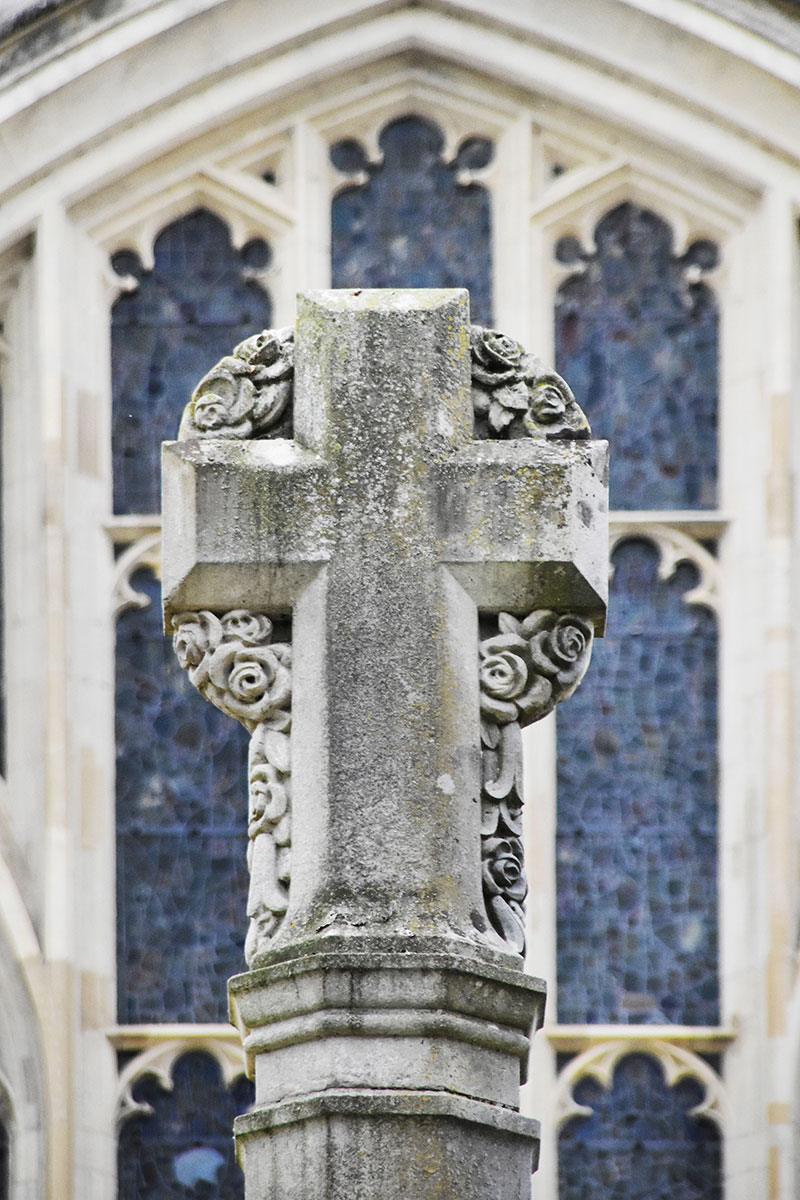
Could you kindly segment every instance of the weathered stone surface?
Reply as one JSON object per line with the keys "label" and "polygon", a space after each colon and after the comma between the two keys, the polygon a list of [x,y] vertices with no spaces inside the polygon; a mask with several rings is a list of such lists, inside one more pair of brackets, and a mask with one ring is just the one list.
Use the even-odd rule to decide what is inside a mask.
{"label": "weathered stone surface", "polygon": [[[249,962],[257,969],[230,982],[231,1011],[254,1067],[258,1107],[236,1126],[250,1197],[524,1197],[538,1130],[514,1111],[531,1031],[541,1023],[545,985],[526,977],[502,904],[519,916],[507,845],[519,820],[519,793],[507,780],[519,724],[542,715],[576,683],[588,660],[593,628],[602,631],[606,591],[606,447],[586,440],[586,422],[560,383],[529,355],[512,369],[511,421],[504,423],[503,384],[490,378],[486,426],[506,439],[473,441],[477,428],[467,295],[457,291],[355,291],[301,296],[294,350],[293,441],[261,435],[256,423],[267,385],[244,386],[237,358],[219,396],[230,429],[239,429],[239,406],[254,416],[252,432],[215,438],[202,424],[216,418],[217,368],[196,392],[182,430],[198,436],[164,446],[164,588],[167,629],[195,629],[197,611],[260,622],[259,614],[292,615],[291,882],[284,918],[253,938]],[[478,615],[511,609],[513,657],[490,638],[479,661]],[[210,668],[230,655],[223,642],[209,650],[188,646],[200,690],[220,686]],[[263,768],[251,810],[277,812],[275,779]],[[504,670],[522,662],[530,697],[514,677],[509,702]],[[269,646],[244,685],[258,692]],[[243,719],[226,691],[210,697]],[[555,400],[561,440],[548,440]],[[530,419],[514,423],[524,389]],[[570,662],[550,660],[553,637]],[[509,356],[517,346],[488,331]]]}
{"label": "weathered stone surface", "polygon": [[530,1035],[542,1022],[545,994],[544,982],[499,966],[473,962],[461,956],[414,951],[386,952],[359,938],[357,951],[342,949],[282,962],[234,978],[230,984],[231,1018],[240,1030],[256,1082],[256,1103],[273,1103],[332,1086],[441,1089],[514,1107],[526,1066]]}
{"label": "weathered stone surface", "polygon": [[505,1108],[438,1091],[333,1089],[319,1094],[243,1115],[234,1122],[238,1153],[245,1172],[246,1200],[351,1200],[374,1200],[424,1198],[439,1200],[520,1200],[530,1194],[530,1176],[538,1161],[538,1123]]}

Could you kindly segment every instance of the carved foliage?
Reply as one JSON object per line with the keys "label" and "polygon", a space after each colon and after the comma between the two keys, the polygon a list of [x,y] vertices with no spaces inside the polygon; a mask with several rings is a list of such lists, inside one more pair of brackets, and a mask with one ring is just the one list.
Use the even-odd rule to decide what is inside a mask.
{"label": "carved foliage", "polygon": [[274,435],[276,426],[289,407],[293,392],[294,329],[285,328],[276,331],[266,330],[240,343],[204,376],[193,392],[192,397],[183,414],[179,434],[180,440],[201,437],[251,439]]}
{"label": "carved foliage", "polygon": [[179,614],[172,618],[173,641],[177,657],[197,690],[218,708],[241,722],[251,735],[249,757],[248,864],[251,876],[247,908],[250,923],[244,954],[249,965],[280,924],[287,907],[290,872],[290,807],[291,647],[285,643],[271,643],[273,626],[268,616],[235,609],[219,617],[208,611]]}
{"label": "carved foliage", "polygon": [[589,425],[566,381],[510,337],[495,330],[473,325],[469,328],[472,375],[472,396],[477,438],[509,438],[532,437],[559,438],[586,438],[590,436]]}
{"label": "carved foliage", "polygon": [[506,612],[499,615],[499,634],[483,640],[479,645],[482,760],[482,861],[484,900],[493,928],[510,948],[523,955],[525,947],[524,899],[527,893],[522,844],[522,807],[523,797],[521,728],[544,717],[576,690],[588,666],[594,637],[592,623],[578,615],[561,616],[549,610],[537,610],[520,621]]}

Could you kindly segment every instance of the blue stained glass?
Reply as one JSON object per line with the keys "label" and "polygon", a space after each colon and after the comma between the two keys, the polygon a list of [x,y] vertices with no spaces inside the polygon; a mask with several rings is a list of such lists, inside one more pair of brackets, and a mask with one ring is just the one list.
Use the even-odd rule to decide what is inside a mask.
{"label": "blue stained glass", "polygon": [[173,1072],[174,1090],[167,1093],[154,1076],[145,1076],[133,1087],[134,1100],[152,1106],[153,1114],[132,1117],[122,1125],[118,1145],[119,1200],[196,1200],[200,1196],[217,1200],[242,1200],[244,1193],[243,1175],[235,1162],[232,1129],[235,1116],[247,1110],[253,1101],[253,1085],[243,1076],[236,1079],[231,1090],[225,1089],[217,1062],[208,1053],[190,1052],[178,1059]]}
{"label": "blue stained glass", "polygon": [[672,1089],[666,1086],[660,1065],[644,1055],[630,1055],[618,1062],[611,1089],[607,1092],[590,1076],[581,1080],[574,1089],[575,1100],[594,1109],[591,1116],[571,1118],[564,1126],[559,1139],[559,1200],[723,1200],[721,1141],[717,1129],[709,1120],[691,1118],[687,1113],[704,1098],[698,1081],[683,1078]]}
{"label": "blue stained glass", "polygon": [[226,980],[244,968],[243,946],[246,929],[247,866],[247,734],[239,724],[218,711],[192,688],[161,628],[159,584],[148,570],[135,575],[134,586],[151,597],[150,607],[123,612],[117,626],[117,850],[118,1020],[124,1023],[226,1021]]}
{"label": "blue stained glass", "polygon": [[331,159],[342,171],[367,173],[368,182],[343,189],[332,200],[332,286],[337,288],[436,287],[467,287],[470,292],[472,320],[490,326],[492,306],[491,225],[490,197],[486,189],[477,183],[462,185],[456,180],[459,171],[486,166],[494,153],[489,140],[471,137],[462,143],[453,163],[443,162],[444,135],[434,123],[408,115],[387,125],[380,136],[381,164],[370,164],[361,145],[349,139],[332,147]]}
{"label": "blue stained glass", "polygon": [[607,636],[595,644],[592,666],[577,693],[558,710],[557,909],[558,1020],[563,1023],[675,1023],[714,1025],[719,1019],[717,955],[717,629],[714,617],[705,607],[686,604],[683,597],[696,580],[695,568],[683,564],[666,583],[657,579],[658,553],[649,542],[625,541],[616,550]]}
{"label": "blue stained glass", "polygon": [[138,277],[138,288],[116,300],[112,313],[112,402],[114,489],[114,510],[118,513],[154,513],[160,510],[160,441],[176,437],[182,411],[199,379],[242,339],[271,325],[271,303],[260,285],[243,277],[244,268],[266,265],[270,253],[264,242],[250,242],[240,253],[231,246],[228,226],[208,210],[199,209],[167,226],[155,240],[153,271],[145,272],[135,254],[124,252],[114,256],[113,263],[118,272]]}
{"label": "blue stained glass", "polygon": [[605,215],[595,230],[596,254],[585,255],[574,238],[561,239],[555,251],[561,262],[580,262],[581,270],[561,284],[556,301],[556,368],[568,381],[592,425],[594,436],[611,442],[610,492],[612,508],[644,509],[714,507],[717,501],[718,313],[714,292],[696,276],[717,263],[717,249],[710,241],[695,242],[681,258],[674,255],[670,227],[654,213],[626,202]]}

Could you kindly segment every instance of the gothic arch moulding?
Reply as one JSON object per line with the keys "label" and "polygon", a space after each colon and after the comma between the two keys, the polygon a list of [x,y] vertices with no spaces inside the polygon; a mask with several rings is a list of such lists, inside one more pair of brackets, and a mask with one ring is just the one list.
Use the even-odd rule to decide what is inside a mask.
{"label": "gothic arch moulding", "polygon": [[[697,584],[684,593],[683,603],[704,605],[718,614],[720,607],[721,570],[719,560],[704,546],[688,534],[670,525],[621,521],[615,523],[610,532],[609,541],[609,561],[613,558],[614,549],[624,541],[640,539],[651,543],[659,553],[658,576],[663,583],[672,578],[680,563],[688,563],[696,569],[699,577]],[[610,561],[610,575],[613,576],[613,565]]]}
{"label": "gothic arch moulding", "polygon": [[672,227],[674,253],[681,256],[694,241],[725,242],[739,226],[747,210],[747,196],[741,189],[732,189],[727,181],[720,179],[718,188],[712,189],[670,165],[612,153],[609,141],[609,155],[600,162],[584,164],[556,179],[534,207],[532,217],[546,234],[551,247],[562,237],[574,237],[589,255],[596,250],[594,232],[603,216],[618,205],[627,202],[654,211]]}
{"label": "gothic arch moulding", "polygon": [[[266,267],[250,270],[250,275],[274,294],[289,282],[295,215],[274,184],[238,171],[208,164],[201,170],[165,186],[163,177],[154,174],[126,206],[113,206],[105,210],[100,218],[88,225],[88,231],[110,257],[119,251],[132,251],[138,258],[144,271],[152,271],[155,264],[154,246],[159,234],[179,219],[199,210],[210,211],[228,225],[232,247],[240,252],[250,243],[263,241],[269,246],[270,254]],[[109,272],[110,298],[137,288],[136,278]]]}
{"label": "gothic arch moulding", "polygon": [[671,1088],[683,1078],[695,1079],[703,1090],[702,1099],[687,1115],[697,1119],[704,1118],[714,1123],[719,1129],[723,1129],[727,1114],[727,1100],[722,1080],[714,1069],[702,1058],[692,1051],[668,1041],[645,1036],[638,1038],[611,1039],[591,1047],[570,1060],[559,1076],[555,1099],[555,1120],[558,1128],[574,1116],[590,1116],[593,1109],[574,1100],[574,1088],[580,1080],[590,1075],[606,1090],[611,1087],[616,1069],[621,1060],[631,1055],[643,1055],[657,1061],[662,1071],[666,1085]]}
{"label": "gothic arch moulding", "polygon": [[210,1055],[218,1065],[224,1085],[229,1088],[236,1078],[245,1073],[246,1068],[244,1051],[238,1041],[209,1036],[170,1039],[151,1046],[135,1056],[123,1069],[118,1080],[115,1119],[118,1127],[134,1115],[149,1115],[152,1111],[151,1106],[134,1098],[133,1092],[137,1082],[146,1076],[154,1077],[164,1091],[169,1092],[173,1090],[175,1065],[182,1056],[188,1053],[200,1052]]}
{"label": "gothic arch moulding", "polygon": [[366,82],[342,78],[326,98],[309,107],[308,118],[330,146],[344,139],[355,139],[363,145],[370,163],[377,166],[382,160],[380,137],[385,127],[400,117],[415,116],[436,123],[443,135],[442,158],[449,163],[455,159],[460,145],[471,136],[497,141],[524,109],[487,80],[475,74],[450,69],[445,73],[435,58],[421,64],[418,57],[400,56],[372,65]]}

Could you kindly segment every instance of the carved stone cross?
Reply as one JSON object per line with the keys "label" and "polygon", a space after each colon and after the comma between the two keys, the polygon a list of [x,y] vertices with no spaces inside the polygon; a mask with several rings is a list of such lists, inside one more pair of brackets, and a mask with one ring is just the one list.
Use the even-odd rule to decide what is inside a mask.
{"label": "carved stone cross", "polygon": [[[310,292],[299,300],[297,328],[248,339],[201,381],[187,409],[179,441],[163,448],[165,624],[196,687],[251,731],[248,973],[231,982],[231,1004],[256,1075],[256,1109],[236,1124],[249,1197],[525,1196],[536,1124],[514,1113],[531,1024],[540,1021],[544,986],[521,973],[524,884],[520,836],[519,727],[547,713],[578,684],[604,616],[606,587],[606,447],[589,439],[586,423],[565,383],[508,337],[470,326],[465,291]],[[274,623],[291,618],[291,644],[274,638]]]}

